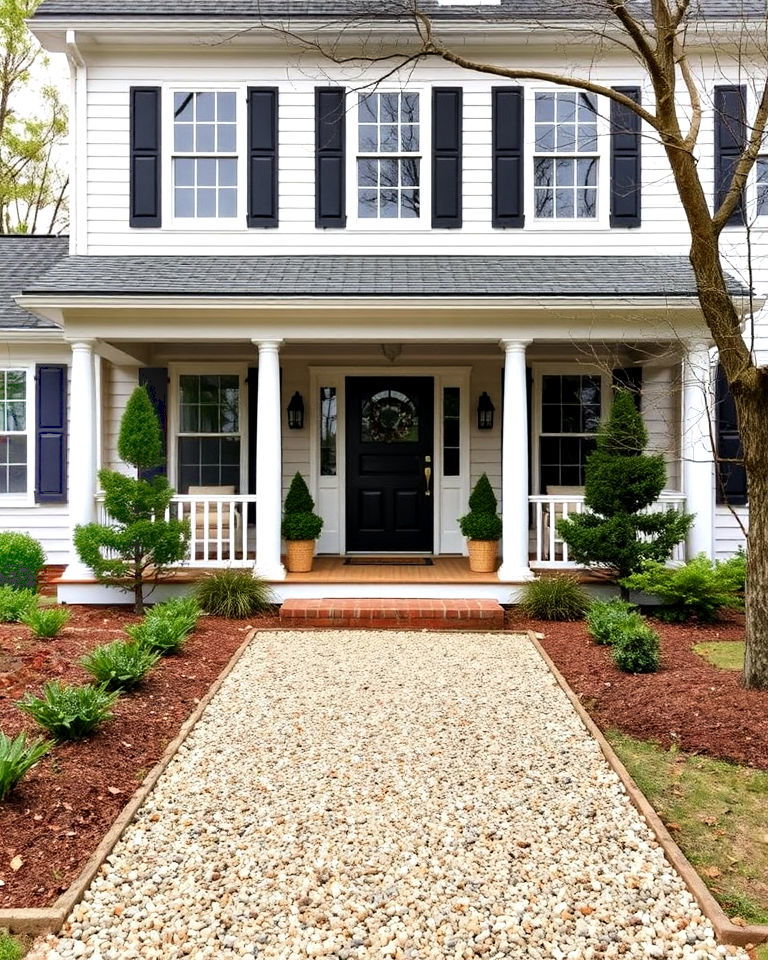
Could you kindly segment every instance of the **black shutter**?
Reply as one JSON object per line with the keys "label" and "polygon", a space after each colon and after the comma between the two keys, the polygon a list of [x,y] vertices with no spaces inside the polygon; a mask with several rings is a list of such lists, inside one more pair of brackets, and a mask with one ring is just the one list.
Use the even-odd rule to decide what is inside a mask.
{"label": "black shutter", "polygon": [[[628,228],[641,226],[641,118],[629,108],[612,100],[610,106],[611,142],[611,191],[610,226]],[[642,91],[637,87],[615,87],[616,92],[624,94],[639,105]]]}
{"label": "black shutter", "polygon": [[623,368],[617,368],[612,371],[612,379],[614,388],[619,389],[625,389],[632,392],[636,407],[640,412],[642,405],[643,368],[638,366]]}
{"label": "black shutter", "polygon": [[68,369],[66,365],[41,364],[36,366],[36,421],[35,442],[36,460],[35,499],[37,503],[67,503],[67,381]]}
{"label": "black shutter", "polygon": [[[718,209],[728,192],[737,162],[746,146],[746,86],[716,86],[714,93],[715,123],[715,208]],[[744,198],[742,193],[742,198],[728,221],[728,225],[744,225]]]}
{"label": "black shutter", "polygon": [[522,87],[505,86],[492,88],[492,226],[499,228],[522,228],[524,224],[524,177],[523,136],[524,104]]}
{"label": "black shutter", "polygon": [[155,228],[161,226],[161,87],[130,87],[130,226],[136,228]]}
{"label": "black shutter", "polygon": [[743,463],[732,461],[740,461],[743,456],[734,401],[722,366],[718,365],[716,384],[716,415],[718,467],[717,502],[723,504],[742,505],[747,503],[747,484],[746,471]]}
{"label": "black shutter", "polygon": [[167,411],[168,389],[168,369],[164,367],[144,367],[139,369],[138,378],[139,385],[146,388],[151,402],[160,422],[163,439],[163,454],[166,461],[163,465],[140,472],[140,478],[148,480],[158,475],[163,476],[167,475]]}
{"label": "black shutter", "polygon": [[248,118],[248,201],[247,224],[249,228],[278,227],[278,88],[249,87],[247,93]]}
{"label": "black shutter", "polygon": [[316,161],[316,227],[321,228],[342,228],[346,226],[345,184],[345,89],[341,87],[316,87],[315,92],[315,139]]}
{"label": "black shutter", "polygon": [[461,87],[433,87],[432,112],[432,228],[460,228],[462,224],[462,115],[463,92]]}

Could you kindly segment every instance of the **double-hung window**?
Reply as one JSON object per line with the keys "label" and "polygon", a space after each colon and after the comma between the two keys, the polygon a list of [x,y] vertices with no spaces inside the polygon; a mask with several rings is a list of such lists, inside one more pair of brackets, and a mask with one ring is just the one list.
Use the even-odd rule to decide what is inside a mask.
{"label": "double-hung window", "polygon": [[184,494],[196,486],[212,487],[231,486],[238,493],[241,483],[241,380],[238,374],[182,374],[179,379],[178,484],[179,492]]}
{"label": "double-hung window", "polygon": [[173,95],[173,150],[172,165],[174,218],[181,219],[227,220],[237,217],[238,202],[237,107],[237,97],[235,91],[175,91]]}
{"label": "double-hung window", "polygon": [[534,115],[535,133],[534,173],[533,179],[535,217],[540,220],[555,219],[585,220],[596,219],[598,215],[598,188],[599,162],[597,98],[589,93],[570,91],[548,91],[535,93]]}
{"label": "double-hung window", "polygon": [[768,218],[768,156],[762,155],[757,158],[755,166],[756,172],[756,216],[761,217]]}
{"label": "double-hung window", "polygon": [[586,458],[595,449],[595,436],[601,421],[603,385],[600,374],[544,374],[541,378],[541,403],[539,449],[540,489],[544,494],[553,486],[582,486],[584,481]]}
{"label": "double-hung window", "polygon": [[357,105],[357,213],[359,219],[404,220],[419,219],[421,209],[421,145],[420,98],[418,93],[401,91],[359,94]]}
{"label": "double-hung window", "polygon": [[28,410],[27,375],[25,370],[0,369],[0,494],[23,494],[27,493],[28,477]]}

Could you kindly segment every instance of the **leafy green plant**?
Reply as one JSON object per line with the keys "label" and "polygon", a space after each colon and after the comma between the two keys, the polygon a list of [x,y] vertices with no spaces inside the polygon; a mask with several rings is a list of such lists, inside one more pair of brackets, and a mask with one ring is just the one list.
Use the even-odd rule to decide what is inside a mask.
{"label": "leafy green plant", "polygon": [[70,611],[63,607],[57,606],[44,608],[33,606],[20,618],[21,622],[30,628],[35,636],[42,638],[51,638],[57,636],[70,619]]}
{"label": "leafy green plant", "polygon": [[151,651],[163,654],[168,654],[176,652],[182,648],[190,633],[188,618],[183,616],[169,616],[149,618],[140,623],[126,627],[126,631],[131,639],[136,643],[144,646]]}
{"label": "leafy green plant", "polygon": [[25,953],[25,949],[19,941],[4,930],[0,930],[0,960],[21,960]]}
{"label": "leafy green plant", "polygon": [[236,619],[244,619],[254,614],[267,611],[274,602],[274,597],[268,584],[263,580],[254,576],[250,571],[228,568],[210,574],[196,584],[194,596],[204,610],[213,615]]}
{"label": "leafy green plant", "polygon": [[639,613],[627,602],[617,598],[606,601],[595,600],[590,604],[586,619],[588,632],[597,644],[606,645],[613,644],[618,633],[621,629],[630,624],[635,625],[643,622]]}
{"label": "leafy green plant", "polygon": [[660,644],[658,634],[644,622],[632,620],[627,622],[616,631],[612,647],[612,654],[613,660],[617,667],[624,672],[633,673],[649,673],[657,671],[660,663]]}
{"label": "leafy green plant", "polygon": [[738,558],[722,562],[714,562],[702,554],[681,566],[670,568],[658,563],[647,563],[642,570],[625,579],[623,583],[627,589],[639,591],[658,597],[663,605],[654,611],[654,615],[667,622],[683,622],[695,618],[702,622],[714,622],[722,609],[743,607],[743,590],[742,565]]}
{"label": "leafy green plant", "polygon": [[16,589],[8,585],[0,586],[0,622],[18,622],[32,609],[38,605],[38,595],[28,589]]}
{"label": "leafy green plant", "polygon": [[130,642],[116,641],[110,644],[96,647],[81,659],[79,664],[98,681],[111,690],[126,690],[136,686],[159,660],[161,655],[149,648],[146,644],[134,641]]}
{"label": "leafy green plant", "polygon": [[589,606],[589,597],[574,576],[567,575],[543,576],[526,585],[520,606],[527,616],[535,619],[549,621],[573,621],[582,619]]}
{"label": "leafy green plant", "polygon": [[502,534],[502,521],[497,512],[497,500],[486,473],[483,473],[477,481],[469,498],[469,512],[458,520],[462,534],[469,540],[475,540],[498,541]]}
{"label": "leafy green plant", "polygon": [[167,620],[173,622],[180,630],[183,626],[187,635],[193,631],[201,614],[200,606],[192,596],[182,598],[175,598],[150,608],[146,615],[146,621]]}
{"label": "leafy green plant", "polygon": [[12,739],[0,730],[0,801],[4,800],[16,784],[27,772],[36,763],[49,752],[53,745],[52,741],[48,741],[41,738],[29,739],[26,733],[22,732]]}
{"label": "leafy green plant", "polygon": [[1,532],[0,537],[0,585],[7,585],[15,588],[36,591],[38,577],[45,564],[45,553],[40,543],[29,535],[16,532]]}
{"label": "leafy green plant", "polygon": [[294,476],[285,498],[282,531],[284,539],[291,541],[314,540],[318,538],[323,526],[323,519],[314,513],[314,502],[304,479],[298,471]]}
{"label": "leafy green plant", "polygon": [[64,685],[57,681],[52,681],[45,684],[40,698],[29,694],[18,703],[19,708],[52,734],[58,740],[71,740],[80,739],[91,733],[98,725],[112,717],[111,709],[119,695],[119,691],[109,692],[104,685]]}

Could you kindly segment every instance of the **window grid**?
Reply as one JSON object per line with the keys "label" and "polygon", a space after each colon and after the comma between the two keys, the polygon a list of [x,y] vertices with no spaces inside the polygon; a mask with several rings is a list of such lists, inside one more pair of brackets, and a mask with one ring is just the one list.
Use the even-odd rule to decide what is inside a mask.
{"label": "window grid", "polygon": [[443,392],[443,476],[460,476],[461,425],[460,410],[460,387],[444,387]]}
{"label": "window grid", "polygon": [[598,165],[599,167],[597,98],[589,94],[565,91],[536,92],[534,115],[535,143],[534,170],[534,206],[536,219],[596,219],[597,213]]}
{"label": "window grid", "polygon": [[568,374],[552,374],[541,377],[541,419],[539,443],[540,489],[545,494],[550,486],[583,486],[586,460],[595,447],[595,435],[601,422],[602,404],[602,378],[598,375]]}
{"label": "window grid", "polygon": [[420,215],[420,105],[419,94],[400,91],[363,94],[358,95],[357,160],[358,216],[362,219],[417,219]]}
{"label": "window grid", "polygon": [[758,156],[756,163],[756,181],[757,189],[756,193],[757,211],[756,209],[757,216],[763,216],[768,217],[768,156]]}
{"label": "window grid", "polygon": [[27,416],[27,380],[25,370],[0,370],[0,494],[22,494],[27,492],[28,457]]}
{"label": "window grid", "polygon": [[179,492],[188,493],[190,486],[234,486],[236,493],[240,487],[241,474],[240,379],[239,375],[185,374],[179,377],[178,485]]}
{"label": "window grid", "polygon": [[320,444],[321,476],[337,476],[337,431],[338,419],[336,387],[320,387]]}

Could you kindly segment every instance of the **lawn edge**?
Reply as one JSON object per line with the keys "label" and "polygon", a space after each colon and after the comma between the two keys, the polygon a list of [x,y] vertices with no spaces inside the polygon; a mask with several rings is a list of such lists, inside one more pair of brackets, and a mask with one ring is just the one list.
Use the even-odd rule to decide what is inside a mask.
{"label": "lawn edge", "polygon": [[541,644],[539,638],[543,635],[527,631],[530,640],[577,713],[584,726],[597,742],[606,760],[621,781],[631,802],[651,828],[669,863],[680,875],[704,914],[712,925],[718,940],[723,943],[741,946],[752,946],[768,942],[768,925],[756,925],[738,926],[732,922],[666,828],[655,809],[639,788],[614,750]]}
{"label": "lawn edge", "polygon": [[73,909],[80,901],[96,875],[177,753],[256,635],[260,628],[252,628],[248,633],[210,688],[181,726],[176,736],[168,745],[160,758],[147,775],[113,823],[81,871],[65,892],[59,896],[50,908],[14,908],[0,909],[0,929],[5,928],[12,934],[21,934],[35,937],[58,932]]}

